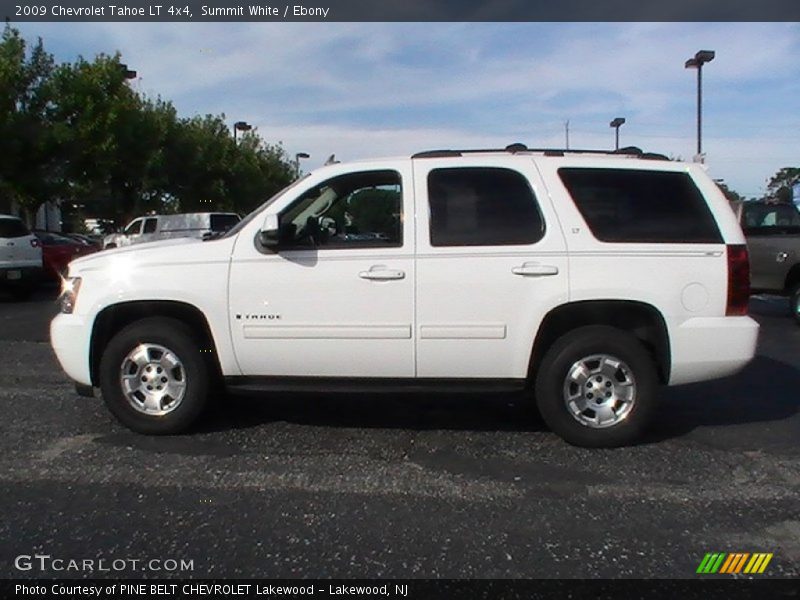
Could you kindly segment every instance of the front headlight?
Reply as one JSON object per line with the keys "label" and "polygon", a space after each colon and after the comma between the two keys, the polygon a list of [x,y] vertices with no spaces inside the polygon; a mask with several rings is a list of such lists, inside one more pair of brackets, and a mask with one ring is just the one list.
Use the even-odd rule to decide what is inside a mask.
{"label": "front headlight", "polygon": [[81,277],[71,277],[69,278],[62,278],[61,294],[59,298],[60,302],[60,312],[66,314],[71,314],[74,310],[81,284]]}

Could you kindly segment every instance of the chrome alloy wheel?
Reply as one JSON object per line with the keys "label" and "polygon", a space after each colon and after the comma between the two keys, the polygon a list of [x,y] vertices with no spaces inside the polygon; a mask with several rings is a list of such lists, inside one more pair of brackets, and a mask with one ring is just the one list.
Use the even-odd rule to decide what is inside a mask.
{"label": "chrome alloy wheel", "polygon": [[182,402],[186,389],[186,372],[181,362],[175,353],[161,345],[142,343],[135,348],[123,359],[120,369],[120,382],[123,393],[133,408],[139,412],[151,416],[161,416],[174,411]]}
{"label": "chrome alloy wheel", "polygon": [[581,424],[593,428],[605,428],[619,424],[628,416],[636,400],[636,383],[632,371],[628,365],[614,356],[603,354],[595,354],[583,358],[575,362],[569,369],[563,385],[563,399],[570,414]]}

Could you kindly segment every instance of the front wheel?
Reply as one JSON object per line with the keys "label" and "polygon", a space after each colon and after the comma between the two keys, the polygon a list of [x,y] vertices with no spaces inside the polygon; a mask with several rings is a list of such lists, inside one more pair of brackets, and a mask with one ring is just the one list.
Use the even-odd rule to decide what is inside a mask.
{"label": "front wheel", "polygon": [[134,431],[145,434],[176,434],[187,430],[205,408],[209,387],[209,379],[206,364],[189,329],[179,321],[167,318],[147,318],[127,326],[113,337],[104,351],[100,366],[100,385],[103,398],[109,409],[122,424]]}
{"label": "front wheel", "polygon": [[655,407],[658,379],[653,358],[639,340],[629,333],[608,326],[590,326],[577,329],[559,338],[546,353],[539,367],[535,382],[536,401],[542,417],[552,430],[570,444],[587,447],[614,447],[630,444],[640,436],[649,422]]}

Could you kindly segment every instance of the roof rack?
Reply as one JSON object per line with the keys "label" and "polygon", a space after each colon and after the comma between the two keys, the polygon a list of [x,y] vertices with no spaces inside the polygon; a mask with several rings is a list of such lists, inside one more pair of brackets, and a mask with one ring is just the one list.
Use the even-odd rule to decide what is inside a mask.
{"label": "roof rack", "polygon": [[547,156],[563,156],[567,154],[598,154],[632,156],[643,159],[658,160],[670,160],[667,156],[659,153],[643,152],[640,148],[633,146],[626,147],[615,150],[591,149],[534,148],[529,148],[523,143],[513,143],[504,148],[476,149],[462,149],[456,150],[448,149],[424,151],[413,154],[411,159],[426,158],[440,158],[459,157],[465,154],[486,153],[500,153],[504,152],[513,154],[522,153],[541,153]]}

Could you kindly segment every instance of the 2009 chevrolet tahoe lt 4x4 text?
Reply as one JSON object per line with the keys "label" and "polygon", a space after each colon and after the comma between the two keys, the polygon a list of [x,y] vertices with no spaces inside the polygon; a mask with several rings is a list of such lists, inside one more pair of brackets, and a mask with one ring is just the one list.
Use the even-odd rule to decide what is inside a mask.
{"label": "2009 chevrolet tahoe lt 4x4 text", "polygon": [[215,383],[268,390],[280,389],[352,387],[502,386],[528,388],[548,426],[568,442],[586,446],[613,446],[634,442],[654,412],[658,384],[676,385],[727,376],[741,369],[754,355],[759,325],[746,315],[749,290],[748,260],[743,234],[727,201],[701,167],[633,152],[532,151],[519,144],[501,150],[424,152],[410,157],[324,166],[278,193],[221,238],[171,240],[100,253],[74,261],[64,286],[61,312],[51,324],[52,345],[64,370],[84,390],[98,386],[109,409],[123,424],[140,433],[163,434],[185,431],[200,414]]}

